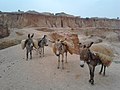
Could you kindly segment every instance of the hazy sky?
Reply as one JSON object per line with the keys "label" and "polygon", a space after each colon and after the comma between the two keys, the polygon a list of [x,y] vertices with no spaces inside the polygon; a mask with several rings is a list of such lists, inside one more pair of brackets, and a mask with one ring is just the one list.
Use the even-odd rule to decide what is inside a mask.
{"label": "hazy sky", "polygon": [[13,11],[17,11],[18,9],[22,11],[34,10],[40,12],[49,12],[54,13],[63,12],[77,16],[86,17],[104,17],[113,18],[120,17],[120,0],[0,0],[0,10],[3,11],[9,11],[9,12]]}

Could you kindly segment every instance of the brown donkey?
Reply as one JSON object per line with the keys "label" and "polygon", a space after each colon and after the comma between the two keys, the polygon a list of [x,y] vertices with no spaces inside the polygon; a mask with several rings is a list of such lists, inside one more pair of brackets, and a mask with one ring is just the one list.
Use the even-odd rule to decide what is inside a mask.
{"label": "brown donkey", "polygon": [[83,67],[84,67],[84,63],[85,61],[88,65],[90,73],[90,80],[89,81],[93,86],[94,82],[94,75],[95,67],[100,64],[101,64],[101,69],[99,73],[100,75],[102,72],[104,66],[104,70],[103,75],[105,75],[105,72],[106,66],[102,61],[100,57],[96,54],[92,53],[90,50],[91,45],[94,43],[92,41],[91,44],[87,46],[85,45],[81,45],[80,43],[81,48],[80,46],[80,66]]}
{"label": "brown donkey", "polygon": [[62,69],[64,69],[64,53],[66,57],[65,56],[66,60],[66,64],[67,62],[67,53],[68,49],[67,51],[67,45],[63,43],[65,42],[63,41],[62,41],[58,39],[58,40],[54,42],[53,40],[52,43],[54,43],[53,49],[53,53],[54,52],[57,57],[58,55],[58,68],[57,66],[58,70],[60,66],[60,56],[62,56],[62,62],[61,60],[62,64]]}

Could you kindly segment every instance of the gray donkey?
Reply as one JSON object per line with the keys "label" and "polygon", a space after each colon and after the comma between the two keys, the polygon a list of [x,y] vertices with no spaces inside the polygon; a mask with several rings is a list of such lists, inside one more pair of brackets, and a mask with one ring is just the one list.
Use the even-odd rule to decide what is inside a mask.
{"label": "gray donkey", "polygon": [[44,35],[43,38],[41,38],[38,42],[38,48],[39,46],[38,50],[40,55],[40,58],[42,54],[44,58],[44,46],[48,46],[48,44],[47,35]]}
{"label": "gray donkey", "polygon": [[34,44],[33,39],[32,39],[34,35],[33,33],[30,37],[30,34],[28,34],[28,40],[27,38],[25,42],[26,52],[26,60],[28,60],[28,55],[30,52],[30,59],[32,59],[32,52]]}

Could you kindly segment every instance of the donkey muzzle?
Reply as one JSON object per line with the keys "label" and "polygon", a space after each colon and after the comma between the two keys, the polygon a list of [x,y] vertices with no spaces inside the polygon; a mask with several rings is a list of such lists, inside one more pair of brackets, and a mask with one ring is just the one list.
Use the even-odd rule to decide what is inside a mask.
{"label": "donkey muzzle", "polygon": [[60,54],[56,54],[56,56],[60,56]]}
{"label": "donkey muzzle", "polygon": [[85,65],[81,65],[79,66],[83,68],[84,66]]}
{"label": "donkey muzzle", "polygon": [[48,46],[48,44],[44,45],[47,46]]}
{"label": "donkey muzzle", "polygon": [[84,67],[84,61],[80,61],[80,66],[83,67]]}

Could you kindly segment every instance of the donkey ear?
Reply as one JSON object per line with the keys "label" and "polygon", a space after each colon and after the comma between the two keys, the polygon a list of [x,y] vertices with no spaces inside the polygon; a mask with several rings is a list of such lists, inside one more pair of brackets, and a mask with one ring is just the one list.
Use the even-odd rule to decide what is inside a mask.
{"label": "donkey ear", "polygon": [[58,43],[60,40],[61,39],[57,39]]}
{"label": "donkey ear", "polygon": [[44,35],[44,37],[47,37],[47,35]]}
{"label": "donkey ear", "polygon": [[62,40],[60,42],[62,43],[66,40]]}
{"label": "donkey ear", "polygon": [[81,49],[83,47],[82,43],[80,43],[78,44]]}
{"label": "donkey ear", "polygon": [[50,41],[48,42],[55,43],[55,41],[48,40]]}
{"label": "donkey ear", "polygon": [[91,42],[90,45],[87,46],[87,48],[90,48],[94,42]]}
{"label": "donkey ear", "polygon": [[28,34],[28,38],[30,38],[30,34]]}
{"label": "donkey ear", "polygon": [[32,39],[34,35],[34,32],[31,36]]}

